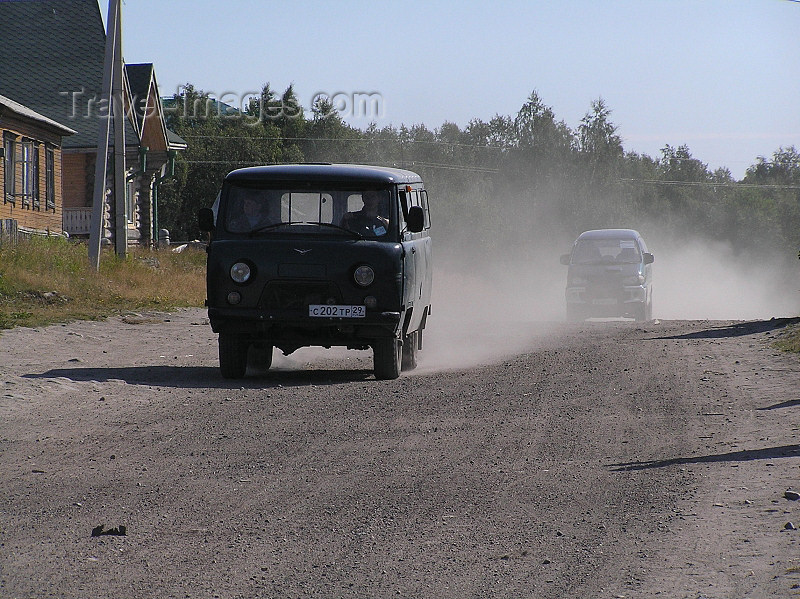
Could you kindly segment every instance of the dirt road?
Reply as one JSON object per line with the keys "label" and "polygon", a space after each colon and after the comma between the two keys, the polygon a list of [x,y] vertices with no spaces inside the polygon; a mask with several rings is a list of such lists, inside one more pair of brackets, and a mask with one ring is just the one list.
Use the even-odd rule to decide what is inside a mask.
{"label": "dirt road", "polygon": [[[218,375],[215,338],[201,310],[3,332],[0,342],[0,598],[199,598],[306,597],[769,598],[800,596],[800,530],[800,505],[783,494],[800,486],[800,360],[769,347],[787,321],[750,322],[690,321],[521,324],[487,339],[469,331],[446,352],[432,330],[418,370],[395,381],[375,382],[368,353],[316,350],[275,358],[275,368],[233,384]],[[477,349],[505,338],[509,355],[488,359]]]}

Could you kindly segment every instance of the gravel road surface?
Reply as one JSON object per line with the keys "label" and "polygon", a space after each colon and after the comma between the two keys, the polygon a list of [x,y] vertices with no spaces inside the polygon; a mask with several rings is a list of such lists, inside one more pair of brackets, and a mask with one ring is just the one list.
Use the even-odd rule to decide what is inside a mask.
{"label": "gravel road surface", "polygon": [[[219,377],[216,340],[201,309],[2,332],[0,351],[0,598],[128,598],[453,597],[756,599],[800,596],[800,503],[784,492],[800,489],[800,360],[770,347],[790,321],[701,321],[509,323],[490,332],[464,329],[458,338],[438,339],[433,323],[417,370],[394,381],[375,382],[369,353],[311,349],[275,359],[275,368],[233,383]],[[483,347],[504,348],[489,356]]]}

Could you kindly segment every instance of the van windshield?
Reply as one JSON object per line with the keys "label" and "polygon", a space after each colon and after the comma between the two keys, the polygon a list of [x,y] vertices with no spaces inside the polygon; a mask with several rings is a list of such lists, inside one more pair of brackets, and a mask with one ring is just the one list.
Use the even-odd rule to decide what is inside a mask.
{"label": "van windshield", "polygon": [[571,262],[577,264],[633,264],[641,263],[641,255],[635,239],[584,239],[577,242],[573,251]]}
{"label": "van windshield", "polygon": [[392,195],[388,189],[374,190],[266,188],[237,183],[228,185],[223,218],[224,227],[229,233],[264,234],[290,234],[324,235],[339,234],[368,239],[394,240],[396,224],[391,216],[394,212]]}

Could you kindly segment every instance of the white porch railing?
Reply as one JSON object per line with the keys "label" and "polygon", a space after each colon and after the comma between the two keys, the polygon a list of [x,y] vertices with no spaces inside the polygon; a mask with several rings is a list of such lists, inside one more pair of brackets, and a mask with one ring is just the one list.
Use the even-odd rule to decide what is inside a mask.
{"label": "white porch railing", "polygon": [[86,207],[84,208],[64,208],[62,212],[62,226],[64,231],[70,235],[86,235],[90,234],[90,228],[92,212],[92,207]]}

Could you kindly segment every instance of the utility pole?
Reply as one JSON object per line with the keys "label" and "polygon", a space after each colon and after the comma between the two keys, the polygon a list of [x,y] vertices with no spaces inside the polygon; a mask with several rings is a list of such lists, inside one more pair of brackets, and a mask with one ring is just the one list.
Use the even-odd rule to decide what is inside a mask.
{"label": "utility pole", "polygon": [[[120,0],[109,0],[106,41],[101,96],[107,99],[107,114],[103,117],[97,115],[100,121],[94,183],[92,216],[88,251],[90,266],[99,271],[100,251],[104,228],[106,201],[106,176],[108,164],[110,126],[113,114],[115,132],[114,189],[115,213],[115,243],[117,254],[124,257],[127,249],[127,221],[125,201],[125,159],[124,116],[121,23],[121,11]],[[122,249],[119,245],[122,237]]]}
{"label": "utility pole", "polygon": [[114,50],[114,68],[112,80],[113,113],[114,125],[114,191],[115,213],[115,249],[118,257],[124,258],[127,253],[127,217],[125,148],[126,150],[125,129],[125,109],[123,76],[124,78],[124,64],[122,52],[122,17],[120,0],[115,0],[117,7],[117,15],[116,36]]}

